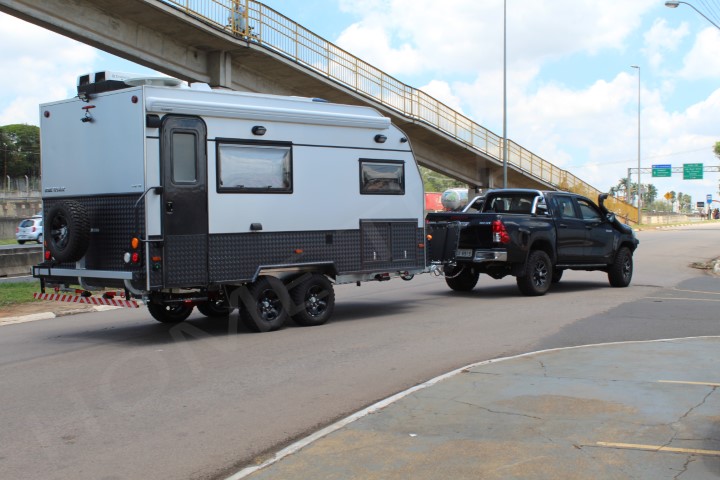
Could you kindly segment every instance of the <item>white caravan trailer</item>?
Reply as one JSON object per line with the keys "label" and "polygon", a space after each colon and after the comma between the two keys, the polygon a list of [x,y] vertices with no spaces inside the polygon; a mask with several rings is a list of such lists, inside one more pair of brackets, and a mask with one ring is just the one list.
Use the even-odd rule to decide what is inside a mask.
{"label": "white caravan trailer", "polygon": [[206,316],[223,316],[239,305],[243,321],[256,331],[279,329],[290,315],[301,325],[320,325],[329,319],[334,305],[333,284],[409,277],[425,270],[422,180],[406,135],[372,108],[333,104],[315,99],[192,88],[173,79],[132,79],[103,72],[79,77],[77,98],[41,105],[42,182],[46,234],[44,261],[32,269],[46,296],[45,288],[81,284],[83,299],[93,290],[118,287],[129,299],[142,297],[153,317],[162,322],[182,322],[195,306]]}

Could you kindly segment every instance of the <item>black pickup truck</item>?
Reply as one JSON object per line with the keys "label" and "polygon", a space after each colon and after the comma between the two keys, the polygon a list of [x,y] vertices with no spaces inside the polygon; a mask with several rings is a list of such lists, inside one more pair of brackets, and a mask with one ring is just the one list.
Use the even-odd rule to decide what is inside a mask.
{"label": "black pickup truck", "polygon": [[429,213],[426,218],[428,253],[430,264],[442,266],[448,286],[456,291],[468,291],[474,288],[481,272],[497,279],[510,275],[516,276],[518,288],[523,294],[533,296],[544,295],[553,283],[558,283],[565,269],[607,272],[611,287],[625,287],[630,284],[633,272],[633,254],[639,243],[632,229],[619,221],[603,204],[606,194],[599,195],[599,206],[583,196],[567,192],[520,189],[490,190],[477,205],[481,205],[479,211],[471,209],[461,212]]}

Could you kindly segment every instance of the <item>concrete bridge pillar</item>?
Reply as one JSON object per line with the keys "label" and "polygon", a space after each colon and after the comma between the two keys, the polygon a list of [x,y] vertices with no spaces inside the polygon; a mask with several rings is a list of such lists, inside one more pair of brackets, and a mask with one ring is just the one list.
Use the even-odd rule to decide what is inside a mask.
{"label": "concrete bridge pillar", "polygon": [[209,79],[209,84],[214,87],[232,88],[233,67],[232,62],[232,55],[226,51],[212,51],[207,53],[207,68]]}

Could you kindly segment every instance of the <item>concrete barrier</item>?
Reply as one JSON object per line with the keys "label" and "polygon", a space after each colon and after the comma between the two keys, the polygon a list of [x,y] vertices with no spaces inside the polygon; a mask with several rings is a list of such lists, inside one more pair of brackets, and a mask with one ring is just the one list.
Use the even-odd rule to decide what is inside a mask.
{"label": "concrete barrier", "polygon": [[32,247],[18,247],[14,248],[0,249],[0,277],[6,277],[31,274],[31,266],[38,264],[42,261],[42,246],[34,246]]}

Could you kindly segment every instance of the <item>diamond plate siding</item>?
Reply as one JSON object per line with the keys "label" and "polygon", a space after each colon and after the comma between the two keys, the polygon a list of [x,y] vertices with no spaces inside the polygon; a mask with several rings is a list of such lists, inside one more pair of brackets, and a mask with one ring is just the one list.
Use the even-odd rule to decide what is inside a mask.
{"label": "diamond plate siding", "polygon": [[208,236],[204,234],[197,235],[170,235],[165,238],[164,257],[165,287],[178,287],[205,286],[208,282],[208,267],[206,254],[208,246]]}
{"label": "diamond plate siding", "polygon": [[[103,270],[123,271],[127,269],[122,256],[130,249],[130,241],[134,233],[144,237],[144,204],[139,205],[138,215],[140,232],[135,232],[135,216],[134,206],[140,195],[130,195],[98,196],[79,197],[63,199],[43,199],[44,211],[48,212],[54,205],[65,200],[72,200],[80,202],[86,209],[90,219],[90,244],[84,259],[86,269]],[[144,261],[141,267],[136,267],[132,270],[142,269],[144,279]],[[73,268],[76,264],[70,263],[62,266]],[[46,225],[50,224],[45,220]]]}
{"label": "diamond plate siding", "polygon": [[359,232],[350,230],[336,231],[258,233],[236,234],[219,234],[210,236],[210,248],[209,269],[211,282],[247,281],[253,278],[259,266],[270,265],[293,265],[307,263],[334,263],[338,273],[360,271]]}
{"label": "diamond plate siding", "polygon": [[400,221],[361,221],[362,257],[362,266],[364,271],[393,270],[424,266],[424,259],[422,254],[418,254],[419,246],[417,225],[415,220]]}

